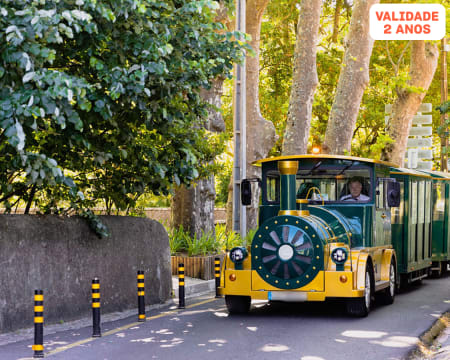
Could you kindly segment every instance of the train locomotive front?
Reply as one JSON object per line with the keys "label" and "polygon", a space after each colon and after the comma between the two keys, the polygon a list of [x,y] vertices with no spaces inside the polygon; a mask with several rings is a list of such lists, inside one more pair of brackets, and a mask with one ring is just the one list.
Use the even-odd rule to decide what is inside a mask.
{"label": "train locomotive front", "polygon": [[376,284],[388,302],[393,302],[395,282],[395,270],[389,267],[395,257],[390,245],[382,249],[379,269],[382,274],[376,279],[375,253],[363,246],[361,221],[355,221],[356,218],[349,218],[336,208],[324,206],[316,201],[314,205],[306,199],[296,199],[296,178],[299,161],[277,161],[280,178],[280,201],[278,214],[268,218],[260,225],[249,248],[237,247],[229,252],[222,272],[220,293],[224,294],[229,313],[240,313],[249,311],[251,299],[297,302],[308,301],[323,301],[329,298],[346,298],[347,309],[352,315],[365,316],[369,313]]}

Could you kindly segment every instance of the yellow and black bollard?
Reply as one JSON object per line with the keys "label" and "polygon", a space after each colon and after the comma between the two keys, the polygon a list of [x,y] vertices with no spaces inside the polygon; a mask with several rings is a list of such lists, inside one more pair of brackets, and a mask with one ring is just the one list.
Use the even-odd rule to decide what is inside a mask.
{"label": "yellow and black bollard", "polygon": [[145,310],[145,290],[144,275],[144,271],[137,271],[137,276],[138,298],[138,321],[143,323],[146,319]]}
{"label": "yellow and black bollard", "polygon": [[219,292],[220,282],[220,258],[216,257],[215,260],[215,282],[216,296],[214,297],[219,298],[220,296]]}
{"label": "yellow and black bollard", "polygon": [[180,263],[178,268],[179,280],[179,304],[178,308],[185,308],[185,277],[184,272],[185,274],[184,264],[182,263]]}
{"label": "yellow and black bollard", "polygon": [[44,356],[43,336],[44,308],[43,302],[44,300],[43,290],[35,290],[34,301],[34,344],[32,348],[34,352],[33,358],[43,358]]}
{"label": "yellow and black bollard", "polygon": [[100,283],[99,278],[94,278],[92,281],[92,299],[93,321],[93,332],[92,337],[101,337],[100,318]]}

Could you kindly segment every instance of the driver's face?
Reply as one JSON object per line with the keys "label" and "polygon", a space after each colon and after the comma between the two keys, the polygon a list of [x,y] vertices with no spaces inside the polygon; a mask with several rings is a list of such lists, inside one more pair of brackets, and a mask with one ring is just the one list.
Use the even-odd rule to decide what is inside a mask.
{"label": "driver's face", "polygon": [[362,184],[358,181],[353,181],[355,182],[351,182],[349,186],[350,190],[350,192],[353,198],[354,198],[358,197],[361,193],[362,188]]}

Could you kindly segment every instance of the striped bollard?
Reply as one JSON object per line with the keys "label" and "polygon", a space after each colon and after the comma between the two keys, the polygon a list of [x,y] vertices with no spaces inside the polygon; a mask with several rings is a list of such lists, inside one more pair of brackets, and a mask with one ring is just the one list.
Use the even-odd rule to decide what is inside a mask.
{"label": "striped bollard", "polygon": [[43,301],[44,299],[43,290],[35,290],[34,301],[34,344],[32,348],[34,352],[33,358],[44,358],[43,333],[43,326],[44,318],[43,314],[44,310]]}
{"label": "striped bollard", "polygon": [[184,264],[182,263],[180,263],[178,268],[179,280],[179,304],[178,308],[185,308],[185,285]]}
{"label": "striped bollard", "polygon": [[138,298],[138,322],[142,322],[146,321],[145,308],[145,290],[144,275],[144,271],[137,271],[137,276]]}
{"label": "striped bollard", "polygon": [[214,297],[219,298],[220,296],[219,292],[220,282],[220,258],[216,257],[215,260],[215,280],[216,296]]}
{"label": "striped bollard", "polygon": [[92,299],[93,321],[93,332],[92,337],[101,337],[100,318],[100,283],[99,278],[95,277],[92,281]]}

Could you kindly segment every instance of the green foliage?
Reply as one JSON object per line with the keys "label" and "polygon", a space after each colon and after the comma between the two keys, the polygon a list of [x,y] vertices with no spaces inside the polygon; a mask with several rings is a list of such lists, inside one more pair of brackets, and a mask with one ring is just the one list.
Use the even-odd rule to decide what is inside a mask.
{"label": "green foliage", "polygon": [[245,246],[250,243],[256,231],[257,230],[251,230],[243,241],[240,236],[240,235],[234,232],[227,232],[225,225],[216,225],[215,230],[215,235],[211,232],[202,232],[200,235],[190,236],[188,231],[185,231],[181,225],[178,229],[169,228],[168,231],[171,254],[183,253],[187,253],[188,256],[207,255],[222,253],[236,246]]}
{"label": "green foliage", "polygon": [[239,33],[227,34],[222,24],[214,21],[218,4],[212,0],[92,0],[60,1],[4,0],[0,7],[0,203],[8,209],[22,200],[29,207],[33,202],[47,213],[73,210],[82,211],[101,200],[108,210],[115,208],[121,210],[132,208],[143,193],[167,194],[173,184],[188,184],[209,171],[208,165],[220,149],[221,140],[201,128],[209,107],[199,96],[200,88],[208,88],[215,77],[230,74],[234,62],[242,59],[242,45],[237,41],[243,38]]}
{"label": "green foliage", "polygon": [[450,108],[450,101],[446,101],[439,106],[434,109],[437,110],[441,113],[439,114],[445,114],[449,112]]}

